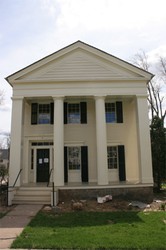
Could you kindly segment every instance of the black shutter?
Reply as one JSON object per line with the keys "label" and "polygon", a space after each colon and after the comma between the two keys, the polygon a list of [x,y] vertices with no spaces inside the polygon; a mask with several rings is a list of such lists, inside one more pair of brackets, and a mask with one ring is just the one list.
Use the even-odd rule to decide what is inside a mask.
{"label": "black shutter", "polygon": [[86,146],[82,146],[81,149],[81,168],[82,182],[88,182],[88,147]]}
{"label": "black shutter", "polygon": [[118,148],[119,166],[119,179],[120,181],[124,181],[126,180],[126,176],[125,163],[125,150],[124,145],[119,145]]}
{"label": "black shutter", "polygon": [[64,181],[65,183],[68,182],[68,162],[67,151],[67,147],[64,147]]}
{"label": "black shutter", "polygon": [[64,102],[64,124],[67,124],[67,104],[68,103]]}
{"label": "black shutter", "polygon": [[87,103],[85,102],[80,102],[81,117],[81,124],[86,124],[87,122]]}
{"label": "black shutter", "polygon": [[116,111],[117,119],[117,123],[123,123],[123,111],[122,102],[116,102]]}
{"label": "black shutter", "polygon": [[54,103],[50,103],[50,124],[54,124]]}
{"label": "black shutter", "polygon": [[32,103],[31,106],[31,124],[34,124],[32,125],[37,124],[37,120],[38,108],[38,104],[36,103]]}

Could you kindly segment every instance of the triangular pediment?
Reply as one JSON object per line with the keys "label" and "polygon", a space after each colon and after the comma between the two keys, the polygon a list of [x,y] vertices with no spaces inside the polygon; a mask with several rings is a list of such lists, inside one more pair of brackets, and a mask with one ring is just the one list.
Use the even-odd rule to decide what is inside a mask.
{"label": "triangular pediment", "polygon": [[80,42],[74,44],[63,49],[58,52],[51,55],[43,59],[8,77],[7,79],[10,83],[10,79],[14,82],[48,82],[52,81],[56,82],[79,81],[100,81],[119,80],[150,79],[151,75],[150,73],[142,70],[117,58],[95,48]]}

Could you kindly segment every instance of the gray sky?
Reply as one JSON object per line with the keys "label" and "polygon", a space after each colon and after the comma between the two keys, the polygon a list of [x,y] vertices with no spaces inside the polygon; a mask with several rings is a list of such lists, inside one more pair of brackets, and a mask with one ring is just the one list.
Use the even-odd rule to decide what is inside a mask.
{"label": "gray sky", "polygon": [[76,0],[0,0],[0,89],[5,91],[5,100],[4,105],[0,107],[0,134],[10,131],[11,103],[12,90],[8,83],[4,80],[5,77],[43,57],[78,40],[80,40],[116,56],[128,61],[141,49],[148,53],[151,61],[154,62],[157,55],[166,56],[166,1],[164,0]]}

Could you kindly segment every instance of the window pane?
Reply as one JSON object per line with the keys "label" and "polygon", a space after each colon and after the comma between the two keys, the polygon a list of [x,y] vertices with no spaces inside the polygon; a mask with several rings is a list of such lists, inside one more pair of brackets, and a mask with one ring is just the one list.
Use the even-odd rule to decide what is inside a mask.
{"label": "window pane", "polygon": [[107,148],[107,152],[108,168],[111,169],[116,169],[118,166],[118,161],[117,163],[118,159],[118,154],[117,147],[115,146],[110,146],[108,147]]}
{"label": "window pane", "polygon": [[106,123],[115,123],[116,121],[116,114],[115,103],[105,103],[105,111],[106,119]]}
{"label": "window pane", "polygon": [[38,123],[41,124],[50,124],[50,104],[39,104],[38,120]]}
{"label": "window pane", "polygon": [[68,123],[80,123],[80,105],[75,103],[73,104],[68,104]]}
{"label": "window pane", "polygon": [[68,147],[68,160],[69,170],[79,170],[80,168],[80,147]]}

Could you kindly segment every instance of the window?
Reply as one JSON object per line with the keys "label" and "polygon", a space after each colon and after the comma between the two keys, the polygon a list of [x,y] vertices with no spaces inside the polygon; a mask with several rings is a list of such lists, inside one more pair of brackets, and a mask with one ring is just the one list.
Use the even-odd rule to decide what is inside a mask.
{"label": "window", "polygon": [[105,103],[105,111],[106,119],[106,123],[115,123],[116,121],[116,112],[115,103]]}
{"label": "window", "polygon": [[68,166],[69,170],[80,170],[81,160],[81,151],[80,149],[82,148],[78,147],[68,147]]}
{"label": "window", "polygon": [[105,105],[105,111],[106,123],[123,123],[123,109],[122,102],[118,102],[112,103],[106,102]]}
{"label": "window", "polygon": [[38,124],[50,124],[50,104],[39,104],[38,117]]}
{"label": "window", "polygon": [[36,103],[32,103],[31,108],[31,124],[35,125],[36,124],[53,124],[54,116],[53,118],[54,112],[54,105],[53,103],[41,104]]}
{"label": "window", "polygon": [[67,118],[68,122],[69,123],[80,123],[80,104],[74,103],[69,103],[68,106],[68,115],[67,113],[68,119]]}
{"label": "window", "polygon": [[81,176],[82,182],[88,182],[88,147],[86,146],[80,146],[82,147],[77,146],[71,147],[73,146],[66,147],[65,145],[64,150],[64,181],[67,182],[68,182],[68,170],[80,170],[81,172]]}
{"label": "window", "polygon": [[69,103],[65,102],[64,105],[64,124],[86,124],[87,122],[87,104],[86,102],[74,103]]}
{"label": "window", "polygon": [[108,146],[107,149],[107,157],[108,165],[108,169],[117,169],[118,167],[118,153],[117,146]]}

